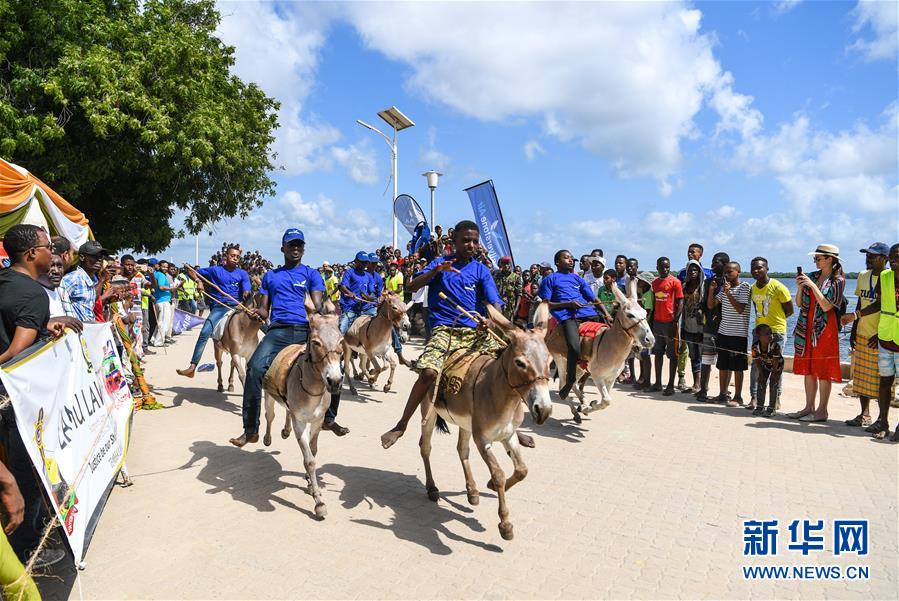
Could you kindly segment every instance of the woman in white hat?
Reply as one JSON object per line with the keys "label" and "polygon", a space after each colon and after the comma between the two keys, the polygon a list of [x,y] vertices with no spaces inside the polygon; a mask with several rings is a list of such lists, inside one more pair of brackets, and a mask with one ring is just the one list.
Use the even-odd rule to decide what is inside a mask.
{"label": "woman in white hat", "polygon": [[[794,333],[795,354],[793,370],[795,374],[805,376],[806,405],[802,411],[788,414],[788,417],[810,422],[827,421],[827,408],[832,384],[841,382],[839,343],[839,322],[837,312],[844,302],[843,296],[845,281],[839,259],[839,250],[836,245],[821,244],[810,254],[814,259],[817,270],[806,275],[799,272],[796,279],[797,285],[796,304],[801,308]],[[819,406],[815,408],[816,393],[820,399]]]}

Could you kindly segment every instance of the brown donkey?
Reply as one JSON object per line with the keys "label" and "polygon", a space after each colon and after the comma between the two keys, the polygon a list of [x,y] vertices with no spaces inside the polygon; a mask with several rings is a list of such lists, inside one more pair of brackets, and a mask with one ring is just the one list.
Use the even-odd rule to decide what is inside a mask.
{"label": "brown donkey", "polygon": [[[223,353],[227,352],[230,356],[230,371],[228,381],[228,392],[234,392],[233,382],[236,369],[241,383],[244,384],[246,372],[246,365],[258,345],[260,339],[259,334],[263,322],[248,316],[244,311],[237,309],[223,318],[227,320],[223,327],[222,339],[213,341],[218,377],[218,392],[224,392],[222,373]],[[246,305],[249,309],[258,307],[261,300],[261,294],[257,292]]]}
{"label": "brown donkey", "polygon": [[[549,391],[549,380],[551,357],[544,340],[549,313],[544,304],[537,310],[534,331],[524,331],[514,326],[500,313],[488,304],[487,309],[491,321],[501,329],[510,343],[498,357],[483,355],[473,360],[460,384],[446,387],[436,402],[436,411],[429,411],[427,402],[421,407],[425,418],[419,445],[425,469],[428,498],[438,501],[438,489],[434,482],[429,459],[433,432],[439,418],[459,427],[457,450],[462,463],[469,504],[478,505],[479,493],[473,477],[469,460],[469,445],[471,438],[491,472],[488,488],[496,491],[499,499],[500,535],[507,540],[514,538],[505,492],[528,474],[516,432],[524,417],[522,401],[526,403],[535,422],[542,425],[553,411]],[[515,471],[508,480],[493,451],[493,445],[499,441],[512,459]]]}
{"label": "brown donkey", "polygon": [[[388,380],[383,389],[386,393],[391,389],[398,358],[391,345],[393,327],[400,328],[401,340],[406,337],[410,324],[403,298],[387,290],[379,297],[377,314],[373,317],[368,315],[357,317],[344,336],[345,351],[344,356],[344,370],[352,395],[358,394],[350,374],[350,366],[356,376],[358,374],[352,361],[353,350],[359,355],[362,373],[367,376],[369,385],[373,387],[379,375],[387,367],[378,364],[376,358],[380,358],[390,365]],[[374,371],[369,371],[369,365],[374,366]]]}
{"label": "brown donkey", "polygon": [[334,306],[328,301],[324,302],[322,315],[316,315],[310,299],[306,296],[309,331],[306,345],[290,345],[279,352],[264,378],[266,430],[263,441],[266,446],[271,444],[271,428],[275,415],[274,407],[276,402],[288,411],[281,437],[287,439],[290,435],[292,426],[302,453],[310,490],[315,502],[315,514],[320,519],[326,517],[327,511],[322,498],[316,471],[317,442],[331,394],[340,390],[342,380],[341,367],[343,348],[337,317],[331,313]]}

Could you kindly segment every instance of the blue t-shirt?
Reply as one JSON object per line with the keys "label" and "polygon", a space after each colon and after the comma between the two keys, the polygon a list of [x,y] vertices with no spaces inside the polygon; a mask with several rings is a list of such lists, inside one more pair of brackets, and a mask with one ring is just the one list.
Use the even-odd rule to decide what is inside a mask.
{"label": "blue t-shirt", "polygon": [[[428,285],[429,322],[432,328],[440,325],[475,328],[477,324],[469,318],[460,315],[459,311],[450,303],[440,298],[438,293],[443,292],[452,300],[468,311],[484,314],[483,302],[494,304],[503,305],[491,273],[488,268],[481,263],[472,259],[464,266],[453,265],[460,273],[449,271],[436,274]],[[421,273],[426,273],[436,269],[439,264],[455,257],[439,257],[431,262]]]}
{"label": "blue t-shirt", "polygon": [[[364,270],[358,271],[354,268],[346,271],[343,276],[340,285],[346,288],[355,295],[361,297],[362,294],[369,294],[370,274]],[[359,312],[364,308],[362,302],[341,295],[340,302],[341,308],[345,311]]]}
{"label": "blue t-shirt", "polygon": [[322,277],[317,270],[305,265],[300,264],[290,270],[283,266],[265,273],[260,288],[260,293],[270,296],[270,321],[274,323],[295,325],[308,323],[308,318],[305,306],[305,295],[312,291],[325,291],[325,286]]}
{"label": "blue t-shirt", "polygon": [[[198,270],[199,274],[212,282],[223,291],[238,301],[242,300],[244,294],[252,291],[250,280],[247,272],[239,268],[229,271],[220,265],[216,265]],[[213,287],[205,285],[204,290],[216,301],[209,301],[212,306],[219,304],[229,306],[235,306],[235,302],[226,297]]]}
{"label": "blue t-shirt", "polygon": [[[158,303],[167,302],[171,302],[172,295],[170,290],[162,290],[154,289],[153,295],[157,302]],[[157,285],[167,287],[171,285],[168,276],[160,271],[158,270],[154,272],[154,277]]]}
{"label": "blue t-shirt", "polygon": [[[594,301],[596,297],[592,290],[583,278],[575,273],[566,273],[554,272],[543,279],[540,286],[539,295],[544,300],[556,303],[573,301],[590,302]],[[597,315],[595,308],[591,305],[577,309],[552,309],[551,314],[560,322],[568,319],[590,317]]]}
{"label": "blue t-shirt", "polygon": [[369,272],[370,277],[368,294],[372,295],[376,300],[380,295],[384,288],[384,280],[382,276],[377,272]]}

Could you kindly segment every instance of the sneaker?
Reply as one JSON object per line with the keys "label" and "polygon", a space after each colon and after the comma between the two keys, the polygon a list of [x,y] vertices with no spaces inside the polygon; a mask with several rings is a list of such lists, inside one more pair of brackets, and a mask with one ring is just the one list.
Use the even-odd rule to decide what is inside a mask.
{"label": "sneaker", "polygon": [[37,556],[33,565],[35,569],[41,569],[49,567],[59,562],[66,557],[66,553],[64,550],[57,548],[43,548]]}
{"label": "sneaker", "polygon": [[758,416],[762,415],[764,410],[763,407],[758,407],[753,410],[752,415],[754,416]]}
{"label": "sneaker", "polygon": [[679,390],[683,390],[687,388],[685,377],[686,376],[680,375],[678,379],[676,387]]}
{"label": "sneaker", "polygon": [[765,409],[764,413],[764,417],[774,417],[776,413],[775,414],[775,409],[771,407],[769,407]]}

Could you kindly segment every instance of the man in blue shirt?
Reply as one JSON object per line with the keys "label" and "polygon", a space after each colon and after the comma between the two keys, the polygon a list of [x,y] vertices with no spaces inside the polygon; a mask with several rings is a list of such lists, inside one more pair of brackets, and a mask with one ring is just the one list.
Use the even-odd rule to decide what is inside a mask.
{"label": "man in blue shirt", "polygon": [[163,346],[175,342],[172,338],[173,316],[172,293],[180,286],[176,283],[171,281],[168,274],[168,261],[158,261],[153,277],[154,289],[153,293],[157,315],[157,328],[151,340],[151,346]]}
{"label": "man in blue shirt", "polygon": [[[385,286],[383,277],[377,271],[379,260],[378,254],[370,253],[367,258],[366,270],[369,275],[368,295],[376,302],[383,291]],[[370,303],[363,306],[362,314],[374,316],[377,312],[377,304]]]}
{"label": "man in blue shirt", "polygon": [[538,295],[548,306],[552,315],[559,323],[557,327],[563,328],[567,347],[567,364],[566,381],[559,390],[560,398],[566,399],[576,379],[577,362],[580,355],[580,340],[579,327],[581,323],[588,321],[600,321],[594,305],[601,304],[586,281],[574,271],[574,259],[569,251],[564,249],[556,252],[554,261],[558,270],[542,279]]}
{"label": "man in blue shirt", "polygon": [[[281,250],[284,256],[284,266],[265,273],[260,288],[263,299],[260,307],[247,311],[250,315],[262,320],[270,319],[270,324],[265,335],[248,362],[242,404],[243,432],[239,437],[230,439],[230,443],[238,447],[257,442],[260,422],[263,377],[278,353],[288,345],[306,343],[308,336],[309,324],[305,306],[305,296],[309,294],[316,310],[321,310],[324,289],[324,281],[317,270],[301,263],[305,248],[304,233],[296,228],[290,228],[283,234]],[[331,429],[326,416],[325,429]]]}
{"label": "man in blue shirt", "polygon": [[[429,319],[432,335],[417,363],[420,374],[411,391],[401,418],[392,429],[381,437],[382,446],[386,449],[393,445],[403,434],[417,408],[435,384],[446,357],[455,350],[462,348],[491,352],[498,349],[496,342],[472,320],[461,314],[450,301],[454,302],[470,312],[476,312],[481,304],[489,303],[501,312],[502,302],[489,269],[472,258],[478,250],[479,230],[474,222],[465,220],[456,225],[453,231],[455,254],[435,259],[408,283],[408,290],[413,293],[423,287],[428,286]],[[442,291],[451,301],[439,298]]]}
{"label": "man in blue shirt", "polygon": [[208,304],[210,312],[203,325],[196,343],[189,368],[175,371],[180,375],[192,378],[195,374],[195,370],[200,361],[206,345],[216,326],[227,313],[235,308],[235,302],[211,286],[204,286],[203,278],[209,281],[233,298],[243,302],[249,297],[252,291],[250,280],[246,271],[240,268],[241,250],[233,245],[227,248],[222,266],[217,265],[195,270],[187,266],[187,272],[197,283],[197,288],[209,295]]}
{"label": "man in blue shirt", "polygon": [[366,268],[369,261],[369,255],[362,250],[355,255],[354,268],[345,272],[338,288],[341,294],[340,304],[341,308],[341,314],[339,320],[339,326],[341,334],[345,335],[348,329],[359,315],[363,313],[369,304],[361,301],[369,301],[374,300],[370,293],[371,277]]}

